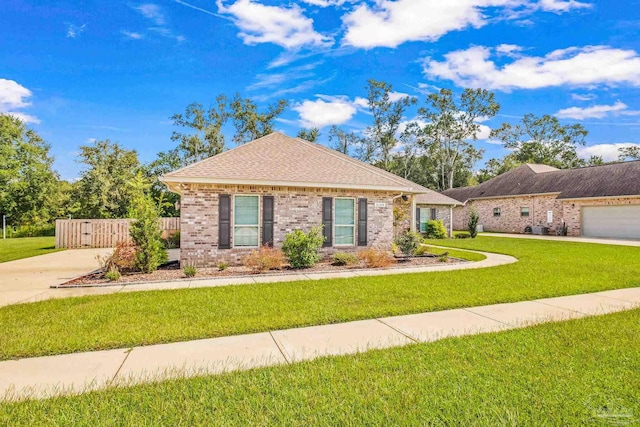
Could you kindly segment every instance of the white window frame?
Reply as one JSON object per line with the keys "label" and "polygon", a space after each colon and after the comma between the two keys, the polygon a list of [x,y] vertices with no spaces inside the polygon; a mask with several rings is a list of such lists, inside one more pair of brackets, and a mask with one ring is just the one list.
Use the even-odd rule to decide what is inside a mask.
{"label": "white window frame", "polygon": [[[430,208],[423,207],[419,207],[419,228],[417,231],[420,233],[426,233],[426,224],[430,221]],[[426,220],[423,222],[422,219],[423,215],[423,211],[427,213],[425,215]],[[424,223],[425,225],[425,229],[423,232],[422,229],[422,224]]]}
{"label": "white window frame", "polygon": [[[255,249],[260,247],[261,239],[261,226],[262,212],[261,214],[262,199],[261,195],[257,194],[233,194],[232,202],[233,202],[232,222],[231,226],[232,232],[232,247],[235,248]],[[258,224],[254,225],[243,224],[236,226],[235,221],[236,210],[235,201],[237,196],[243,196],[258,197]],[[236,227],[256,227],[257,225],[258,231],[258,238],[256,246],[252,246],[236,245],[235,237],[235,233]]]}
{"label": "white window frame", "polygon": [[[526,206],[521,206],[520,209],[520,217],[523,218],[529,218],[531,213],[531,211],[530,207]],[[522,214],[524,213],[523,209],[526,209],[526,215]]]}
{"label": "white window frame", "polygon": [[[357,212],[356,197],[334,197],[333,204],[333,216],[332,220],[333,228],[332,232],[333,234],[332,238],[334,247],[354,247],[356,244],[356,232],[357,216]],[[352,200],[353,202],[354,220],[353,225],[336,225],[336,217],[335,213],[336,209],[336,200]],[[352,234],[353,238],[351,244],[337,244],[335,234],[336,227],[353,227],[353,232]]]}

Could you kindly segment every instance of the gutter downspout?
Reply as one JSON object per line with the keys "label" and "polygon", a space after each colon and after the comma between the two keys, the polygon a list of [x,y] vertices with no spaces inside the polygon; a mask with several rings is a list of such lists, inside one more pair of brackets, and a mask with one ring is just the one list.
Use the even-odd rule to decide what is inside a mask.
{"label": "gutter downspout", "polygon": [[452,238],[453,236],[453,209],[454,205],[452,205],[450,206],[450,210],[449,229],[449,237]]}

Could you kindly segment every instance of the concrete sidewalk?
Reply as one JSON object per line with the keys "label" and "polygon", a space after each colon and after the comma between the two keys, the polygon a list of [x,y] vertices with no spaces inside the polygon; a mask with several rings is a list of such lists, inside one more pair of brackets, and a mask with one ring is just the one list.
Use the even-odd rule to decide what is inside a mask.
{"label": "concrete sidewalk", "polygon": [[557,236],[542,235],[522,234],[500,233],[482,232],[480,236],[527,239],[566,242],[591,243],[624,246],[635,246],[640,247],[640,240],[631,240],[615,239],[599,238],[579,237]]}
{"label": "concrete sidewalk", "polygon": [[486,306],[334,324],[168,344],[42,357],[0,362],[0,395],[9,400],[24,398],[39,398],[69,393],[76,393],[118,385],[134,384],[171,378],[208,374],[290,363],[331,355],[344,355],[367,350],[400,346],[421,342],[429,342],[448,337],[498,331],[528,326],[537,323],[556,321],[627,310],[640,307],[640,288],[629,288],[596,293]]}

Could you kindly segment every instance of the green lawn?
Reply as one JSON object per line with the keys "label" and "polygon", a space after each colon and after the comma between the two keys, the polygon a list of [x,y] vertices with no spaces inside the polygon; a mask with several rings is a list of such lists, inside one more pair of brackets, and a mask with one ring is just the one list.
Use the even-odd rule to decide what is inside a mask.
{"label": "green lawn", "polygon": [[180,341],[371,318],[591,292],[620,288],[640,286],[640,248],[564,242],[482,237],[475,240],[459,240],[439,241],[434,243],[512,254],[521,260],[517,263],[493,268],[473,270],[327,280],[129,293],[43,301],[0,308],[0,359],[6,359]]}
{"label": "green lawn", "polygon": [[0,406],[0,425],[23,426],[40,425],[115,426],[204,425],[278,425],[305,426],[309,425],[452,426],[483,426],[638,425],[640,417],[640,310],[619,313],[498,333],[457,338],[393,349],[373,351],[353,356],[331,357],[303,363],[192,379],[183,379],[46,400],[13,403]]}
{"label": "green lawn", "polygon": [[55,249],[55,237],[29,237],[23,238],[0,239],[0,263],[14,260],[36,256],[58,251],[63,249]]}

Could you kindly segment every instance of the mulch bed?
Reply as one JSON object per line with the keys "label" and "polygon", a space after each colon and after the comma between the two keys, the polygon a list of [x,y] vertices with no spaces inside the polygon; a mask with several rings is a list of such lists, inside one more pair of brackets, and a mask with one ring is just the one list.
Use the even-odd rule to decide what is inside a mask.
{"label": "mulch bed", "polygon": [[[354,264],[346,266],[335,266],[331,264],[331,259],[324,259],[312,267],[304,269],[295,269],[287,265],[281,270],[271,270],[263,272],[257,272],[247,267],[241,266],[231,266],[222,272],[215,268],[198,268],[195,278],[186,278],[177,261],[170,262],[160,267],[157,271],[148,274],[137,272],[123,272],[121,278],[116,282],[111,282],[105,279],[102,272],[95,272],[72,280],[61,285],[73,287],[82,286],[118,285],[130,283],[156,282],[182,280],[190,280],[206,278],[241,277],[248,276],[282,274],[301,274],[360,270],[369,268],[361,260]],[[432,255],[414,257],[398,257],[393,260],[396,262],[385,268],[402,268],[443,264],[440,257]],[[467,261],[449,257],[444,263],[463,263]]]}

